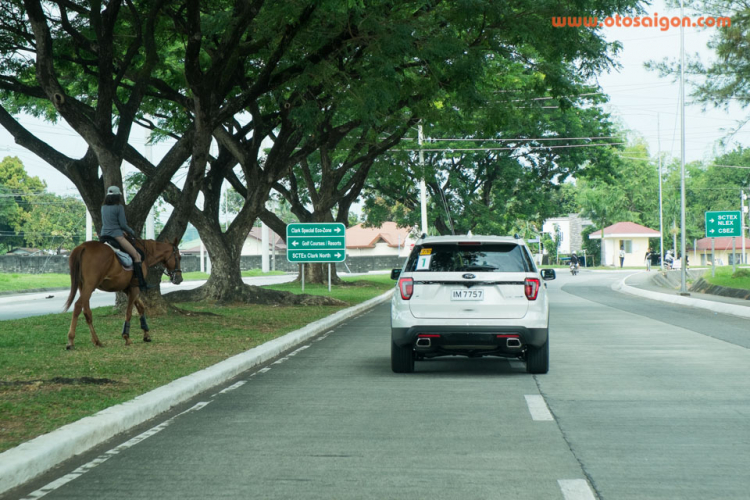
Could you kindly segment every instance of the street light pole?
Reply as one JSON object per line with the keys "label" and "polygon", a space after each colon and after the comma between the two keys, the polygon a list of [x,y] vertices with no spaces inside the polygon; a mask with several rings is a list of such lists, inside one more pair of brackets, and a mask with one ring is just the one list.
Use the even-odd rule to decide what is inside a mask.
{"label": "street light pole", "polygon": [[[687,290],[686,239],[685,191],[685,100],[684,77],[685,58],[684,43],[684,26],[681,21],[680,36],[681,34],[681,45],[680,50],[681,54],[680,77],[681,125],[681,248],[680,252],[681,258],[681,284],[680,295],[689,295]],[[684,19],[684,9],[683,0],[681,0],[681,20]]]}
{"label": "street light pole", "polygon": [[424,154],[422,148],[424,139],[422,126],[421,123],[418,127],[418,139],[420,151],[419,150],[420,165],[422,172],[420,187],[421,220],[422,227],[421,228],[421,233],[427,234],[427,222],[426,199],[426,188],[424,168]]}
{"label": "street light pole", "polygon": [[658,156],[659,193],[659,203],[660,245],[660,267],[663,272],[664,270],[664,257],[663,242],[664,238],[663,233],[663,209],[662,186],[662,164],[660,150],[660,116],[657,112],[657,134]]}

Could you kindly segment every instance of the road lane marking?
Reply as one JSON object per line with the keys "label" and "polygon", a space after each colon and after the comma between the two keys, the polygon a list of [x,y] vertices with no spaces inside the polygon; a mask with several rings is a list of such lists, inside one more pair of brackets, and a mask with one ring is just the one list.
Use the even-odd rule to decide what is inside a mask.
{"label": "road lane marking", "polygon": [[43,487],[31,493],[22,500],[33,500],[44,497],[48,494],[96,467],[110,458],[126,450],[161,431],[172,423],[177,418],[187,413],[201,409],[211,402],[200,402],[188,409],[116,447],[108,451],[91,461],[83,465],[76,469],[71,473],[65,475],[49,483]]}
{"label": "road lane marking", "polygon": [[256,373],[265,373],[271,370],[271,368],[267,367],[261,369]]}
{"label": "road lane marking", "polygon": [[554,418],[548,408],[544,398],[540,395],[526,395],[525,397],[531,416],[534,421],[554,421]]}
{"label": "road lane marking", "polygon": [[557,480],[563,495],[566,500],[596,500],[596,497],[587,481],[582,479],[577,479],[573,480]]}
{"label": "road lane marking", "polygon": [[294,356],[300,352],[310,347],[310,345],[305,345],[297,349],[288,355],[290,357]]}
{"label": "road lane marking", "polygon": [[247,383],[246,379],[241,381],[239,381],[232,385],[227,387],[219,392],[218,394],[224,394],[231,391],[236,389]]}

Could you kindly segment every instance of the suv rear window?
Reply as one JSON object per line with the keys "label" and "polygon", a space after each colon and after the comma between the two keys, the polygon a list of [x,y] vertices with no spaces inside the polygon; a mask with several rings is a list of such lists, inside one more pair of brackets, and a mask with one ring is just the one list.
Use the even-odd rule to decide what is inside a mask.
{"label": "suv rear window", "polygon": [[427,244],[415,247],[408,260],[404,272],[533,272],[534,268],[522,246],[510,243],[490,243],[477,245],[441,244]]}

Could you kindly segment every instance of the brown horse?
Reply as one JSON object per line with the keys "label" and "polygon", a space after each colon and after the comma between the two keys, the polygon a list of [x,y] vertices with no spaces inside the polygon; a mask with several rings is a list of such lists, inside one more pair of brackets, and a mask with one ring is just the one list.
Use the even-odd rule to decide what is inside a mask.
{"label": "brown horse", "polygon": [[[144,342],[151,342],[145,315],[145,309],[139,297],[139,287],[132,271],[126,271],[118,260],[114,251],[108,245],[95,241],[88,241],[76,247],[69,256],[69,264],[71,275],[71,288],[69,296],[64,306],[64,311],[68,310],[78,290],[80,295],[75,305],[66,349],[74,349],[75,330],[79,316],[82,310],[91,333],[92,342],[97,346],[103,346],[94,330],[89,300],[95,289],[111,292],[127,291],[128,302],[122,334],[127,346],[131,344],[129,333],[133,305],[135,304],[140,316],[140,323],[144,333]],[[135,246],[144,251],[146,259],[142,262],[144,278],[149,267],[161,262],[166,268],[164,272],[169,276],[172,283],[176,285],[182,282],[182,272],[180,268],[180,255],[176,240],[172,243],[164,243],[151,240],[137,240]]]}

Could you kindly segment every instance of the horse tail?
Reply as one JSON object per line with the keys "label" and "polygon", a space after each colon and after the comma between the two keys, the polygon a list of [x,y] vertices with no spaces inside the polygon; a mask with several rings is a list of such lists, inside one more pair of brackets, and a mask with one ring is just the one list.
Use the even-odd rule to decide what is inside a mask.
{"label": "horse tail", "polygon": [[63,312],[67,311],[71,305],[74,299],[81,282],[81,267],[82,255],[85,249],[82,245],[73,250],[69,258],[69,262],[71,281],[71,287],[69,295],[66,302],[65,301]]}

